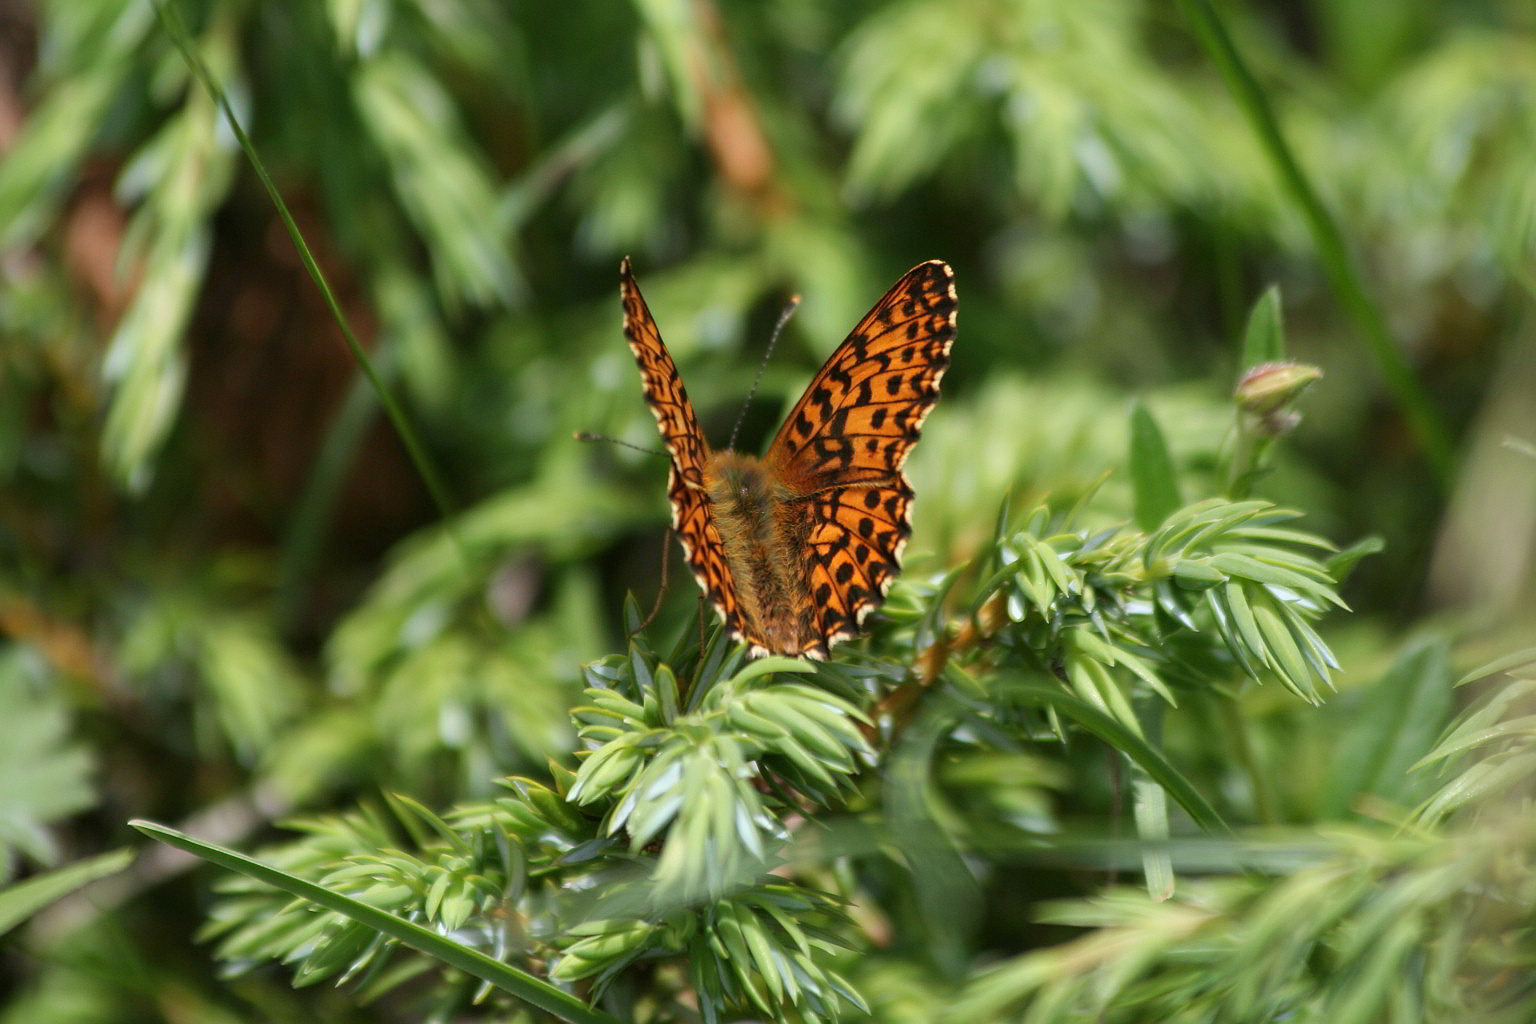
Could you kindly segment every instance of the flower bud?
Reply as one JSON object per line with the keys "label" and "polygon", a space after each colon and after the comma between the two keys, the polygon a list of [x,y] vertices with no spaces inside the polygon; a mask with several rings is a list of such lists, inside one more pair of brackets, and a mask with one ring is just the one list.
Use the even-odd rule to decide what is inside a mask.
{"label": "flower bud", "polygon": [[1277,437],[1291,430],[1300,422],[1300,415],[1288,408],[1303,391],[1322,376],[1321,369],[1313,365],[1290,362],[1272,362],[1253,367],[1242,376],[1235,390],[1235,399],[1240,410],[1256,417],[1259,431]]}

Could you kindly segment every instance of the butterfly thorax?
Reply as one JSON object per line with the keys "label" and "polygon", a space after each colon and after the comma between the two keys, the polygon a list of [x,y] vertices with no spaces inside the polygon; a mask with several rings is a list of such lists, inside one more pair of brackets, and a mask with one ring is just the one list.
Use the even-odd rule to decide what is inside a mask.
{"label": "butterfly thorax", "polygon": [[711,513],[733,576],[742,617],[768,650],[796,651],[813,642],[813,619],[805,560],[794,553],[804,551],[810,526],[808,503],[762,461],[730,450],[710,454],[703,473]]}

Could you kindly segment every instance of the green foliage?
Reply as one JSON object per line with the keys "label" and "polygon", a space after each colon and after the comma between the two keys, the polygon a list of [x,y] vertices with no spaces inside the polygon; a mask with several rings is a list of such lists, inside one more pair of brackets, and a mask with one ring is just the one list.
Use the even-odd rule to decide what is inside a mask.
{"label": "green foliage", "polygon": [[1465,712],[1444,735],[1438,744],[1413,767],[1450,761],[1459,771],[1416,811],[1419,818],[1435,821],[1456,811],[1477,816],[1489,804],[1496,809],[1523,801],[1535,750],[1530,740],[1530,706],[1536,678],[1536,652],[1526,650],[1478,669],[1465,680],[1506,672],[1512,679]]}
{"label": "green foliage", "polygon": [[[547,960],[557,982],[589,981],[598,996],[636,962],[687,964],[689,982],[707,1019],[749,1008],[778,1020],[832,1020],[864,998],[826,959],[852,944],[845,894],[771,878],[770,869],[806,862],[805,820],[825,819],[852,799],[874,811],[866,767],[879,756],[865,734],[874,724],[861,708],[903,673],[875,662],[859,674],[776,657],[747,664],[718,639],[701,650],[685,643],[665,662],[642,645],[586,666],[586,696],[570,713],[584,748],[575,774],[556,770],[556,789],[518,778],[492,803],[460,807],[443,820],[410,801],[395,800],[396,815],[413,840],[408,850],[376,814],[311,823],[308,838],[268,855],[274,865],[336,892],[461,937],[475,935],[474,948],[530,969]],[[908,596],[881,641],[896,648],[943,637],[946,602],[969,607],[983,634],[948,674],[973,706],[928,736],[946,747],[967,730],[1012,732],[1043,712],[1058,737],[1072,735],[1064,720],[1086,716],[1138,766],[1143,838],[1167,837],[1164,787],[1198,822],[1217,821],[1196,787],[1146,742],[1142,694],[1176,704],[1174,689],[1207,686],[1233,673],[1276,677],[1309,701],[1337,663],[1306,621],[1337,601],[1326,568],[1302,552],[1326,543],[1279,524],[1293,516],[1264,503],[1208,500],[1175,512],[1154,531],[1080,531],[1045,508],[1029,514],[978,561],[975,592],[962,600],[953,583]],[[392,947],[362,922],[310,911],[243,881],[220,910],[223,955],[239,962],[293,961],[299,982],[335,975],[378,979]],[[892,793],[889,828],[917,866],[920,849],[901,839],[914,824]],[[1060,682],[1077,707],[1046,691],[1006,683],[1041,674]],[[975,836],[963,813],[942,827],[941,835]],[[985,808],[983,776],[964,788]]]}
{"label": "green foliage", "polygon": [[[391,801],[397,826],[376,812],[304,822],[305,838],[265,854],[271,868],[426,926],[497,959],[529,968],[548,963],[552,982],[586,982],[598,996],[637,960],[685,965],[707,1019],[746,1006],[777,1020],[836,1020],[845,1004],[863,1008],[861,998],[824,958],[847,947],[851,928],[842,899],[822,890],[772,879],[789,837],[785,813],[803,814],[820,789],[831,799],[847,791],[858,754],[868,754],[855,709],[828,691],[804,684],[750,688],[778,665],[759,663],[739,671],[742,656],[717,645],[684,704],[673,671],[641,649],[588,667],[587,702],[572,711],[588,750],[575,775],[557,770],[558,791],[524,777],[504,780],[504,795],[439,816],[402,797]],[[271,958],[292,964],[298,984],[338,975],[381,991],[415,976],[419,969],[384,970],[397,945],[365,920],[288,901],[257,880],[241,879],[223,886],[227,895],[211,927],[225,959],[250,965]]]}
{"label": "green foliage", "polygon": [[[1442,789],[1415,810],[1416,827],[1394,835],[1372,831],[1300,836],[1239,844],[1227,852],[1250,873],[1187,883],[1177,899],[1156,904],[1133,892],[1111,893],[1049,909],[1047,919],[1090,931],[1081,938],[989,968],[968,982],[938,1019],[1056,1021],[1088,1015],[1103,1021],[1306,1020],[1525,1020],[1531,1011],[1529,914],[1536,908],[1528,878],[1491,900],[1482,883],[1512,858],[1523,858],[1536,838],[1526,809],[1532,743],[1528,715],[1536,671],[1530,663],[1516,669],[1514,681],[1462,715],[1417,767],[1462,759],[1462,770],[1445,774]],[[1489,759],[1468,764],[1466,755],[1486,746]]]}
{"label": "green foliage", "polygon": [[1292,1019],[1342,1021],[1437,1019],[1521,1020],[1530,1010],[1530,993],[1517,982],[1470,989],[1462,981],[1468,971],[1492,979],[1499,964],[1517,973],[1528,969],[1530,949],[1518,936],[1520,908],[1499,908],[1493,921],[1483,913],[1483,901],[1470,892],[1498,860],[1529,845],[1530,829],[1508,819],[1498,828],[1427,840],[1345,836],[1311,852],[1280,881],[1260,877],[1191,882],[1177,899],[1157,905],[1136,892],[1110,892],[1089,902],[1051,908],[1047,920],[1093,931],[1089,936],[994,967],[971,982],[941,1020],[1004,1020],[1020,1009],[1019,1019],[1034,1021],[1072,1020],[1086,1014],[1107,1021],[1168,1021]]}
{"label": "green foliage", "polygon": [[[661,893],[685,901],[722,894],[754,871],[787,836],[782,819],[785,807],[767,801],[754,787],[760,764],[773,780],[825,805],[849,785],[859,756],[871,753],[857,727],[863,713],[835,695],[798,684],[781,684],[769,690],[747,690],[749,683],[780,665],[761,661],[724,682],[719,677],[695,679],[687,700],[692,713],[679,713],[679,686],[671,668],[663,663],[653,673],[637,653],[626,659],[587,666],[589,703],[573,711],[582,739],[596,748],[583,762],[568,795],[578,805],[608,804],[603,830],[610,835],[625,829],[631,854],[637,853],[667,828],[672,839],[664,847],[652,878]],[[738,654],[720,663],[719,671],[732,672],[740,659]]]}
{"label": "green foliage", "polygon": [[[599,999],[642,962],[692,993],[708,1021],[747,1011],[784,1021],[837,1020],[852,1007],[879,1017],[882,999],[860,995],[859,974],[831,966],[857,949],[844,896],[766,873],[775,865],[849,882],[884,859],[881,842],[838,831],[828,811],[857,805],[867,826],[888,830],[919,891],[942,885],[942,849],[1009,850],[1050,821],[1045,805],[1026,800],[1019,833],[973,825],[1047,778],[1033,774],[987,783],[1001,750],[986,751],[1043,710],[1058,736],[1072,735],[1050,691],[1000,685],[1027,665],[1056,677],[1088,708],[1125,729],[1102,735],[1135,760],[1148,714],[1135,689],[1173,701],[1165,676],[1187,692],[1213,664],[1235,673],[1280,659],[1261,630],[1249,638],[1227,627],[1209,593],[1234,586],[1259,588],[1282,614],[1307,619],[1332,602],[1325,569],[1296,552],[1319,541],[1276,524],[1287,516],[1261,503],[1208,500],[1177,512],[1152,535],[1127,530],[1072,544],[1042,509],[986,559],[1003,563],[972,600],[972,622],[991,625],[964,660],[972,667],[945,687],[960,704],[937,719],[886,719],[886,795],[864,768],[874,757],[859,704],[902,677],[876,662],[864,673],[773,658],[745,665],[717,639],[699,651],[687,641],[664,663],[642,645],[588,666],[586,700],[570,712],[585,746],[576,772],[554,769],[555,789],[527,779],[506,780],[503,796],[438,817],[411,801],[394,799],[395,829],[376,813],[305,824],[306,838],[266,854],[274,866],[453,936],[461,943],[564,984],[582,983]],[[1199,870],[1158,903],[1124,890],[1043,908],[1043,919],[1087,934],[971,973],[932,1019],[1058,1021],[1088,1013],[1107,1020],[1267,1019],[1373,1020],[1388,1009],[1427,1000],[1437,1014],[1462,1012],[1515,1021],[1527,995],[1504,988],[1470,991],[1456,982],[1469,970],[1518,971],[1535,952],[1507,940],[1529,909],[1500,905],[1490,917],[1477,881],[1534,841],[1524,817],[1498,811],[1529,774],[1529,718],[1516,710],[1536,689],[1518,682],[1466,714],[1419,766],[1493,750],[1420,806],[1415,830],[1175,842],[1165,854],[1169,870]],[[309,909],[246,881],[224,885],[221,954],[238,962],[291,961],[301,982],[341,974],[382,992],[420,970],[382,970],[395,945],[361,922]],[[1447,680],[1443,648],[1411,651],[1369,697],[1406,714],[1403,725],[1374,715],[1381,751],[1362,736],[1355,792],[1389,798],[1429,722],[1443,716]],[[936,770],[935,750],[947,748],[943,786],[981,804],[935,816],[940,846],[910,830],[935,811],[902,810]],[[947,585],[909,603],[887,636],[915,636],[956,593]],[[1196,586],[1156,593],[1185,560],[1205,567],[1224,553],[1242,556]],[[1204,637],[1205,651],[1137,636],[1154,628]],[[831,849],[865,867],[851,876],[816,866]],[[805,828],[819,817],[833,845],[806,846]],[[921,759],[891,729],[925,735]],[[1170,779],[1166,765],[1142,764],[1149,785]],[[1433,935],[1440,951],[1420,969],[1409,970]],[[1272,580],[1248,561],[1301,575]],[[1320,682],[1332,655],[1313,650]],[[1151,818],[1137,814],[1145,841]]]}
{"label": "green foliage", "polygon": [[[1124,685],[1133,679],[1171,703],[1177,703],[1163,676],[1185,683],[1192,678],[1191,666],[1223,657],[1251,679],[1275,678],[1303,699],[1316,703],[1338,661],[1309,623],[1329,605],[1341,606],[1326,566],[1304,552],[1306,548],[1329,549],[1332,545],[1316,536],[1280,526],[1297,514],[1265,503],[1208,499],[1175,511],[1151,533],[1075,530],[1071,515],[1055,516],[1042,507],[1026,518],[1024,528],[999,544],[997,570],[971,601],[977,612],[989,601],[1000,601],[1020,631],[1020,646],[1034,665],[1051,665],[1079,697],[1132,728],[1137,724]],[[1192,652],[1177,634],[1186,630],[1207,638],[1205,651]]]}
{"label": "green foliage", "polygon": [[90,753],[69,736],[70,724],[66,706],[51,689],[48,668],[25,651],[12,650],[0,652],[0,717],[9,729],[8,741],[0,745],[0,778],[6,781],[0,792],[0,882],[15,876],[19,857],[47,865],[56,862],[59,852],[47,825],[91,805],[93,798],[89,777],[92,769]]}
{"label": "green foliage", "polygon": [[[1536,63],[1527,3],[1306,5],[982,0],[506,6],[487,0],[251,4],[235,0],[43,0],[14,33],[8,110],[20,112],[0,173],[0,758],[7,996],[0,1021],[544,1019],[611,1021],[1529,1021],[1533,1012],[1529,797],[1536,494],[1529,305],[1536,202]],[[613,267],[631,254],[710,437],[721,442],[742,403],[769,324],[791,290],[805,298],[743,423],[747,451],[880,290],[917,260],[941,256],[958,270],[961,331],[941,402],[906,468],[919,499],[904,574],[867,634],[826,665],[744,660],[710,631],[680,560],[660,568],[664,463],[626,448],[575,445],[576,430],[657,444],[619,331]],[[230,871],[217,896],[154,848],[118,873],[130,817],[176,822],[143,830]],[[1515,648],[1486,668],[1460,701],[1452,677]]]}

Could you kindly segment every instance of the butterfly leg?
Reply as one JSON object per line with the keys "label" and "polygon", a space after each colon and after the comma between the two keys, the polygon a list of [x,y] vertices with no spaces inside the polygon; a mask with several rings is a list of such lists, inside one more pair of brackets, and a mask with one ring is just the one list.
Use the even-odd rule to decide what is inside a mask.
{"label": "butterfly leg", "polygon": [[666,592],[669,572],[669,558],[673,531],[669,526],[664,534],[661,562],[660,581],[653,607],[647,616],[631,634],[631,636],[642,632],[651,625],[658,615]]}

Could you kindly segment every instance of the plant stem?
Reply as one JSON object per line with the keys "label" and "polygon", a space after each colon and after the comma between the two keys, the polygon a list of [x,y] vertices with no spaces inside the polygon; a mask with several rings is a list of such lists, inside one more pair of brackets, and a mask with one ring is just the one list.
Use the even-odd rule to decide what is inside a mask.
{"label": "plant stem", "polygon": [[1265,825],[1279,824],[1280,817],[1277,798],[1267,776],[1260,765],[1252,743],[1249,721],[1242,715],[1237,700],[1218,697],[1217,702],[1226,727],[1225,732],[1235,758],[1249,778],[1252,790],[1255,814],[1258,823]]}

